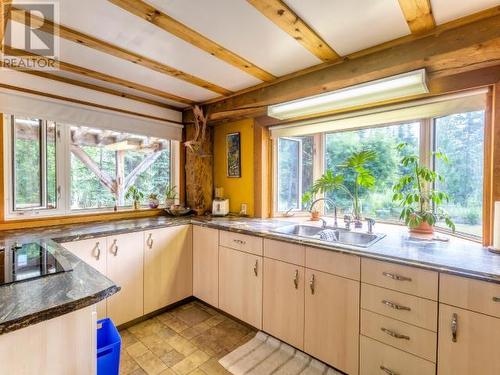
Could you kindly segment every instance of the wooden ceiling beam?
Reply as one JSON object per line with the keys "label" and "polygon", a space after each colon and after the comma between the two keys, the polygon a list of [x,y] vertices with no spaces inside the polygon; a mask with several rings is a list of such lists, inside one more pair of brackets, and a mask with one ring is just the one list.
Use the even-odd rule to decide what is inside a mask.
{"label": "wooden ceiling beam", "polygon": [[[115,84],[140,91],[166,99],[189,105],[195,104],[194,101],[147,86],[137,83],[119,78],[103,73],[65,62],[59,60],[57,61],[58,67],[61,70],[69,72],[114,84]],[[29,52],[14,49],[9,46],[4,46],[4,53],[11,56],[26,57],[32,59],[38,59],[36,58],[46,59],[45,58]]]}
{"label": "wooden ceiling beam", "polygon": [[340,56],[305,22],[286,4],[281,0],[246,0],[275,24],[292,37],[315,56],[324,62],[332,62],[340,59]]}
{"label": "wooden ceiling beam", "polygon": [[203,50],[213,56],[218,58],[263,81],[273,81],[276,77],[242,57],[211,40],[201,34],[153,7],[141,0],[109,0],[110,2],[123,9],[147,21],[169,33]]}
{"label": "wooden ceiling beam", "polygon": [[404,15],[412,34],[418,34],[426,32],[435,28],[436,25],[432,11],[431,6],[430,0],[398,0],[402,11]]}
{"label": "wooden ceiling beam", "polygon": [[269,105],[327,92],[424,67],[432,77],[441,77],[500,64],[500,13],[494,16],[470,23],[465,23],[453,29],[441,30],[439,34],[415,39],[411,42],[375,52],[336,64],[332,64],[320,69],[310,71],[305,74],[262,87],[210,104],[205,104],[212,118],[222,119],[225,113],[233,116],[238,109],[248,115],[261,113]]}
{"label": "wooden ceiling beam", "polygon": [[52,33],[58,29],[58,36],[65,39],[128,61],[133,63],[184,81],[202,88],[206,89],[224,96],[230,95],[232,91],[177,69],[154,60],[104,41],[62,25],[56,24],[48,20],[44,20],[34,15],[29,15],[25,17],[25,11],[18,8],[12,8],[13,12],[10,13],[10,19],[17,22],[25,24],[30,19],[31,25],[36,26],[41,30],[45,32]]}

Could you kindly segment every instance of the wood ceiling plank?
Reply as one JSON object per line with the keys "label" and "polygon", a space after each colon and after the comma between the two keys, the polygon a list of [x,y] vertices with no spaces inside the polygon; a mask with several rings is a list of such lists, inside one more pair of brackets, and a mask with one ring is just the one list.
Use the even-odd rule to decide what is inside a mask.
{"label": "wood ceiling plank", "polygon": [[281,0],[246,0],[259,11],[308,50],[314,55],[324,62],[332,62],[340,59],[340,56],[307,24],[289,7]]}
{"label": "wood ceiling plank", "polygon": [[59,76],[43,71],[27,70],[22,72],[29,74],[48,79],[73,85],[121,97],[153,105],[178,111],[182,111],[183,108],[139,96],[105,87],[74,79],[66,77]]}
{"label": "wood ceiling plank", "polygon": [[426,32],[436,27],[436,25],[432,11],[430,0],[398,0],[402,11],[408,25],[410,29],[413,34],[418,34]]}
{"label": "wood ceiling plank", "polygon": [[219,86],[197,77],[154,60],[104,41],[62,25],[56,24],[48,20],[44,20],[34,15],[29,15],[25,17],[25,13],[23,9],[13,8],[16,12],[11,12],[10,17],[13,21],[25,24],[29,21],[33,25],[46,32],[53,33],[54,30],[58,30],[58,36],[65,39],[85,46],[108,54],[131,62],[176,78],[219,94],[225,96],[230,95],[232,91]]}
{"label": "wood ceiling plank", "polygon": [[[107,82],[119,85],[140,91],[170,100],[189,105],[193,105],[194,101],[144,85],[116,77],[79,66],[58,60],[57,62],[59,69],[65,71]],[[14,49],[9,46],[4,46],[4,53],[8,55],[21,57],[26,56],[32,59],[40,58],[45,59],[45,58],[29,52]]]}
{"label": "wood ceiling plank", "polygon": [[233,52],[232,52],[178,21],[141,0],[107,0],[121,8],[147,21],[169,33],[199,48],[229,64],[230,64],[263,81],[271,81],[275,79],[273,75]]}

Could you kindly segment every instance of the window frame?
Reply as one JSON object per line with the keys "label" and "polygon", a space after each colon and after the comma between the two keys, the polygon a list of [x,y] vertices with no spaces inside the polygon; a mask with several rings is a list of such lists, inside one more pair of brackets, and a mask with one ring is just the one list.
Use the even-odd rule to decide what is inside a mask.
{"label": "window frame", "polygon": [[[435,162],[433,154],[436,151],[435,128],[436,119],[442,116],[437,116],[428,118],[420,118],[377,125],[311,134],[315,139],[314,144],[313,165],[314,167],[313,180],[315,180],[325,172],[326,161],[326,139],[328,134],[343,132],[356,131],[365,129],[380,128],[407,124],[410,123],[419,123],[419,157],[422,164],[435,171]],[[272,143],[272,165],[273,187],[272,196],[273,204],[272,217],[281,217],[286,216],[286,211],[278,211],[278,204],[279,182],[277,176],[278,156],[278,143],[280,138],[294,138],[292,137],[276,137]],[[483,227],[483,235],[478,236],[462,232],[457,232],[453,233],[450,229],[440,226],[435,227],[436,231],[471,240],[478,242],[483,242],[484,229],[487,224],[483,219],[482,225]],[[398,220],[384,219],[378,219],[379,222],[404,226],[404,223]],[[485,134],[485,148],[487,143],[487,110],[484,109],[485,116],[483,125]],[[310,214],[307,210],[299,209],[301,210],[291,210],[298,216],[306,216]],[[331,217],[325,211],[324,207],[318,207],[322,216]],[[483,171],[487,169],[486,158],[483,163]],[[487,182],[485,174],[483,181],[483,190]],[[483,195],[483,217],[486,202]],[[317,198],[323,197],[323,195],[318,193]]]}
{"label": "window frame", "polygon": [[[71,209],[71,167],[70,134],[71,130],[69,124],[59,123],[55,121],[40,119],[43,123],[53,122],[55,125],[56,136],[55,140],[56,146],[56,208],[51,208],[39,207],[22,210],[14,210],[15,187],[15,176],[13,154],[13,138],[12,125],[16,115],[8,114],[3,114],[4,124],[9,125],[3,127],[4,165],[4,187],[5,195],[4,216],[6,221],[13,220],[40,218],[48,218],[60,216],[77,216],[93,214],[110,213],[115,212],[114,207],[93,208]],[[170,146],[170,180],[172,185],[179,186],[180,178],[180,141],[169,140]],[[133,211],[130,205],[118,207],[118,212]],[[147,207],[146,203],[141,207]],[[46,143],[46,139],[42,142]]]}

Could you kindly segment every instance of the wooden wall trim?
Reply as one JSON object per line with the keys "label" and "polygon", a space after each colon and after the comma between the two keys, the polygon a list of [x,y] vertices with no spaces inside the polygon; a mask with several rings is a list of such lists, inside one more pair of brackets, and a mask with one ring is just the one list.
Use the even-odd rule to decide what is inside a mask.
{"label": "wooden wall trim", "polygon": [[489,193],[490,205],[488,213],[489,224],[489,231],[486,245],[491,245],[493,240],[493,205],[495,201],[500,201],[500,79],[493,87],[491,105],[491,119],[490,123],[491,129],[490,128],[491,140],[491,150],[490,154],[491,158],[491,170],[489,171],[491,180],[491,192]]}
{"label": "wooden wall trim", "polygon": [[267,218],[271,216],[271,212],[269,203],[271,199],[270,172],[269,156],[270,144],[270,139],[269,128],[262,126],[256,119],[254,122],[254,203],[254,216],[260,218]]}

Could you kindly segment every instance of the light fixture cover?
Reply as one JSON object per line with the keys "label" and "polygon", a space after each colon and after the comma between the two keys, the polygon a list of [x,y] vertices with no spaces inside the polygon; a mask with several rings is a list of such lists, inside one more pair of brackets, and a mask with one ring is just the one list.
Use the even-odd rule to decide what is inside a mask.
{"label": "light fixture cover", "polygon": [[426,73],[425,69],[417,70],[357,85],[321,94],[274,105],[268,107],[268,116],[282,120],[297,117],[305,116],[315,114],[388,100],[422,94],[429,92],[426,82]]}

